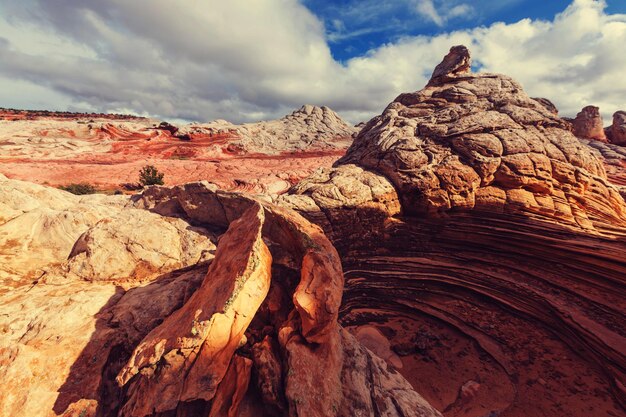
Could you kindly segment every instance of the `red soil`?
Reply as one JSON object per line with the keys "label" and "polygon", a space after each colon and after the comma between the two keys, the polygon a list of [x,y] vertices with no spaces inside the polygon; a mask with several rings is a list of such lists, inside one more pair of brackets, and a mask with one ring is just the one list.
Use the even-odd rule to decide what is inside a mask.
{"label": "red soil", "polygon": [[[233,141],[239,139],[234,133],[191,133],[181,138],[173,135],[170,131],[157,128],[153,121],[110,115],[107,119],[118,117],[116,123],[105,120],[84,120],[88,115],[61,115],[62,120],[58,120],[56,115],[42,115],[36,112],[13,112],[0,109],[0,120],[35,120],[33,125],[26,124],[23,131],[12,122],[2,125],[8,134],[0,130],[0,137],[12,145],[19,144],[18,148],[0,147],[0,172],[10,178],[57,186],[75,183],[88,183],[105,190],[122,189],[138,182],[138,173],[143,166],[150,164],[165,174],[165,185],[175,185],[193,181],[206,180],[216,183],[223,189],[256,192],[284,192],[292,184],[309,175],[319,167],[327,167],[344,154],[344,150],[311,150],[270,155],[259,153],[244,153]],[[46,140],[45,146],[38,143],[38,137]]]}

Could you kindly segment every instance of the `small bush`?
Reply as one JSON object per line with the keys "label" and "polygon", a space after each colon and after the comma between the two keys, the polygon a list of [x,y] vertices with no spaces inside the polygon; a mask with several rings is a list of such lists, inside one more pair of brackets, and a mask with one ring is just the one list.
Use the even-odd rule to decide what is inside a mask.
{"label": "small bush", "polygon": [[75,183],[67,185],[58,187],[61,189],[76,195],[82,195],[93,194],[98,191],[93,185],[86,183]]}
{"label": "small bush", "polygon": [[163,178],[164,174],[159,172],[156,167],[150,165],[146,165],[140,170],[139,177],[139,182],[142,186],[155,185],[163,185],[164,183]]}

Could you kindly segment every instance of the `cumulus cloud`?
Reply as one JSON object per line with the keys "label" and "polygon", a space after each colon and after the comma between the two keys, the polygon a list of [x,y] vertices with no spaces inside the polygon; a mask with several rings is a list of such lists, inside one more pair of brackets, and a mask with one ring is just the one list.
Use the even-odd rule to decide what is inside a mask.
{"label": "cumulus cloud", "polygon": [[[550,21],[523,20],[513,24],[496,23],[490,26],[432,36],[406,37],[343,63],[333,60],[323,23],[297,0],[233,0],[229,1],[135,0],[131,2],[119,0],[0,0],[0,85],[8,104],[22,105],[29,101],[8,85],[19,82],[30,95],[40,94],[31,105],[105,111],[128,110],[170,119],[204,120],[223,118],[237,122],[278,117],[305,103],[331,106],[352,121],[364,120],[380,112],[398,93],[419,89],[425,84],[433,68],[452,45],[465,43],[472,51],[478,66],[485,71],[506,73],[519,80],[530,95],[546,97],[554,101],[565,115],[573,115],[586,104],[597,104],[607,119],[614,111],[625,107],[626,85],[626,55],[621,52],[626,42],[626,15],[607,15],[604,1],[576,0],[563,12]],[[457,2],[445,12],[423,9],[442,20],[472,12],[467,4]],[[339,20],[333,24],[340,30],[342,24]]]}

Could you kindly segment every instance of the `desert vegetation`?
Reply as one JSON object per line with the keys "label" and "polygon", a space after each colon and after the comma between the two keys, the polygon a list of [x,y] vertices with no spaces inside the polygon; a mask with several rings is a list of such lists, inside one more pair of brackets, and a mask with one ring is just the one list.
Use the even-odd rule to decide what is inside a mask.
{"label": "desert vegetation", "polygon": [[142,186],[157,185],[164,185],[164,173],[159,172],[157,168],[152,165],[146,165],[140,170],[139,177],[139,182]]}
{"label": "desert vegetation", "polygon": [[97,193],[98,189],[94,186],[88,183],[71,183],[71,184],[60,186],[58,188],[76,195],[84,195]]}

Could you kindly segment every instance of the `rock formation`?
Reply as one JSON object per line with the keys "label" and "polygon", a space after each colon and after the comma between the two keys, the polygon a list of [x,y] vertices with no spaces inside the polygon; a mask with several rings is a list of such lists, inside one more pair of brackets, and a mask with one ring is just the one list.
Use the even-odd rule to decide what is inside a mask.
{"label": "rock formation", "polygon": [[[394,365],[428,401],[448,416],[620,415],[626,404],[625,387],[626,306],[623,301],[626,266],[621,255],[626,247],[625,202],[611,181],[625,171],[616,165],[609,179],[594,149],[579,142],[548,107],[526,97],[517,83],[502,75],[472,74],[464,70],[448,76],[440,71],[423,91],[401,95],[363,129],[343,159],[332,169],[326,169],[296,185],[290,194],[277,197],[276,202],[293,208],[322,226],[342,256],[346,287],[339,321],[357,335],[376,335],[379,355],[400,366]],[[469,57],[447,57],[441,67],[459,68],[467,66]],[[614,150],[619,147],[592,140],[591,145]],[[465,49],[453,48],[451,54],[465,53]]]}
{"label": "rock formation", "polygon": [[626,218],[623,201],[618,192],[608,183],[602,163],[568,131],[566,123],[540,103],[528,97],[519,84],[510,78],[502,75],[469,73],[469,54],[465,48],[453,48],[436,70],[426,88],[414,93],[402,94],[387,107],[383,114],[371,120],[359,134],[339,164],[352,163],[380,173],[390,180],[399,193],[404,212],[409,215],[442,215],[452,211],[476,209],[491,212],[529,212],[556,218],[588,228],[592,227],[589,216],[602,217],[621,224]]}
{"label": "rock formation", "polygon": [[345,149],[351,142],[351,136],[357,131],[332,110],[326,106],[320,107],[309,105],[305,105],[289,115],[277,120],[239,125],[235,125],[223,120],[217,120],[210,123],[189,125],[179,131],[183,134],[187,134],[192,138],[199,135],[213,135],[228,134],[233,135],[237,138],[229,142],[229,147],[233,152],[248,153],[283,154],[290,152],[301,152],[307,150],[315,150],[319,151],[328,150]]}
{"label": "rock formation", "polygon": [[215,239],[207,230],[192,227],[181,219],[169,219],[141,210],[129,208],[125,197],[98,195],[76,196],[67,192],[20,181],[10,180],[0,174],[0,281],[7,286],[17,286],[36,282],[41,279],[50,280],[61,273],[63,281],[70,275],[88,281],[107,280],[121,280],[132,276],[134,280],[140,280],[198,263],[207,257],[216,246],[210,241]]}
{"label": "rock formation", "polygon": [[618,187],[623,196],[626,189],[626,147],[619,145],[590,140],[581,140],[581,141],[591,147],[596,153],[597,157],[603,161],[605,169],[607,173],[607,177],[611,183]]}
{"label": "rock formation", "polygon": [[611,126],[606,130],[607,135],[611,143],[624,146],[626,145],[626,111],[619,111],[613,114],[613,122]]}
{"label": "rock formation", "polygon": [[594,106],[585,106],[576,116],[572,121],[572,126],[574,135],[579,138],[596,140],[604,142],[608,142],[606,137],[603,125],[603,121],[598,107]]}
{"label": "rock formation", "polygon": [[[137,268],[120,268],[116,263],[138,263],[139,250],[110,263],[98,261],[96,241],[144,241],[97,218],[79,222],[81,233],[72,234],[56,256],[47,280],[24,276],[0,292],[5,315],[0,315],[0,374],[8,388],[0,400],[0,410],[10,415],[147,416],[509,416],[618,416],[626,410],[626,296],[624,292],[626,233],[626,202],[607,176],[599,152],[575,138],[546,102],[529,98],[514,80],[499,74],[472,74],[469,50],[454,46],[423,90],[400,95],[384,112],[367,123],[345,155],[332,167],[322,168],[283,195],[248,195],[224,191],[205,181],[170,187],[149,187],[127,201],[123,196],[109,205],[148,215],[174,226],[181,242],[204,238],[207,247],[217,240],[215,253],[188,250],[181,267],[137,277]],[[22,198],[15,181],[4,180],[13,202]],[[0,210],[7,219],[21,211],[7,203]],[[40,186],[30,193],[33,200],[51,191]],[[147,253],[164,251],[157,245],[141,244]],[[92,272],[94,268],[110,268],[110,277]],[[43,253],[44,243],[32,246]]]}
{"label": "rock formation", "polygon": [[[103,263],[112,273],[108,279],[67,275],[65,280],[40,280],[2,295],[8,316],[0,323],[5,329],[2,342],[3,377],[9,381],[22,381],[18,389],[1,398],[0,406],[12,415],[55,415],[113,415],[132,416],[163,415],[173,412],[183,415],[279,415],[318,416],[391,415],[440,416],[390,365],[360,345],[352,335],[340,327],[337,321],[344,281],[338,254],[321,230],[294,212],[243,196],[221,191],[206,182],[172,188],[152,187],[135,199],[134,205],[179,218],[164,217],[127,206],[127,210],[182,223],[181,216],[198,225],[203,224],[221,235],[215,257],[208,268],[202,263],[152,278],[148,286],[138,286],[142,279],[132,270],[125,280],[117,276],[116,262]],[[48,355],[56,360],[44,372],[55,370],[55,378],[38,378],[37,363]],[[60,323],[49,316],[53,311],[65,315]],[[16,320],[17,311],[28,304],[27,313]],[[68,264],[84,252],[73,249]],[[43,343],[56,333],[60,338],[54,343]],[[89,309],[75,308],[74,298],[79,306],[89,302]],[[133,261],[117,256],[118,260],[135,265]],[[50,350],[59,348],[60,339],[64,348],[53,354]],[[65,334],[63,326],[75,332]],[[27,403],[38,392],[37,400]]]}
{"label": "rock formation", "polygon": [[154,165],[165,174],[166,184],[174,185],[204,179],[210,179],[224,189],[253,192],[281,193],[320,166],[330,166],[349,146],[356,129],[348,125],[334,112],[326,107],[305,106],[280,120],[236,125],[224,121],[177,126],[155,120],[128,116],[35,112],[9,112],[0,110],[0,145],[2,149],[0,172],[12,178],[55,185],[86,182],[107,190],[131,186],[137,182],[138,172],[146,164]]}

